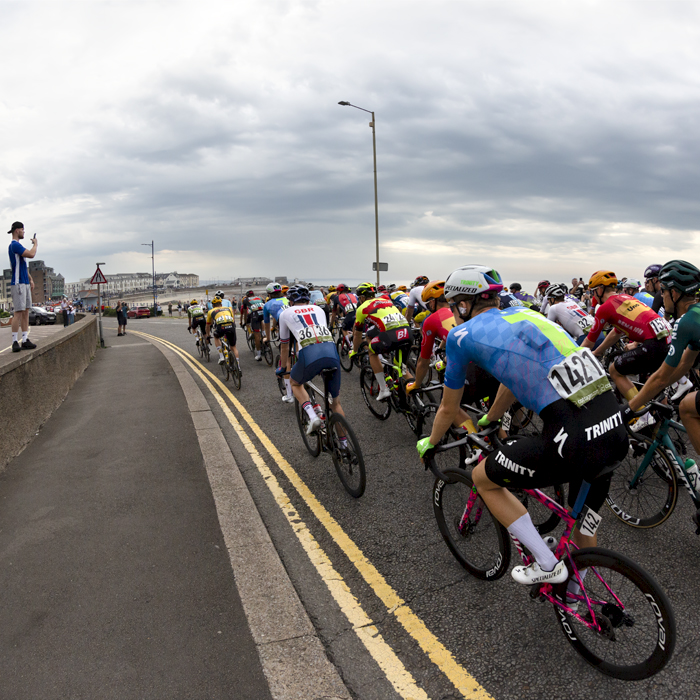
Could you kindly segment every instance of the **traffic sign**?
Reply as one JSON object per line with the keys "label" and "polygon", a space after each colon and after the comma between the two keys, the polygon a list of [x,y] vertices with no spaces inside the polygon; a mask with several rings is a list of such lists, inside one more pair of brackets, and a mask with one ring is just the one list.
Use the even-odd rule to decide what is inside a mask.
{"label": "traffic sign", "polygon": [[107,284],[107,281],[103,273],[99,267],[98,267],[96,271],[90,281],[91,284]]}
{"label": "traffic sign", "polygon": [[[384,272],[388,271],[388,263],[384,263],[380,262],[379,265],[379,272],[384,271]],[[377,264],[375,261],[372,265],[372,267],[373,271],[377,271]]]}

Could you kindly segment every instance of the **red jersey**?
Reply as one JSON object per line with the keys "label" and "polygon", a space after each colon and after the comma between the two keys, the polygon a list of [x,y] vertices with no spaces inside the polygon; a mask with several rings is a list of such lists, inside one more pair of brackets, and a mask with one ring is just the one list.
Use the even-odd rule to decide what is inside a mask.
{"label": "red jersey", "polygon": [[423,333],[420,357],[424,359],[429,359],[432,353],[435,340],[437,339],[442,340],[446,339],[450,329],[455,326],[454,316],[449,307],[442,308],[431,314],[424,321],[422,327],[422,333]]}
{"label": "red jersey", "polygon": [[598,306],[595,315],[595,322],[586,338],[592,342],[596,341],[606,322],[611,324],[617,329],[627,335],[631,341],[641,341],[665,338],[670,343],[671,329],[668,323],[647,306],[633,297],[623,294],[619,294],[610,297],[606,302]]}

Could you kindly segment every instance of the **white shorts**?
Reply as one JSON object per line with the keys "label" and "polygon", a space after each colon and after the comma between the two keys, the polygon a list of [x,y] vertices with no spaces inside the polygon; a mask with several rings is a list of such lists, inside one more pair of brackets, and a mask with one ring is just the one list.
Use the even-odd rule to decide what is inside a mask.
{"label": "white shorts", "polygon": [[16,284],[11,286],[11,292],[14,311],[17,312],[28,310],[32,305],[32,301],[31,286],[28,284]]}

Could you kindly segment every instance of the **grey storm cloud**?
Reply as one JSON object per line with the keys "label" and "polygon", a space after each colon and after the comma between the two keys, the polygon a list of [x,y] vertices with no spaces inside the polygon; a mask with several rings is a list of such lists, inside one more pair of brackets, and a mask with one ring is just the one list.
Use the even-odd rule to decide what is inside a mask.
{"label": "grey storm cloud", "polygon": [[[187,34],[194,4],[172,4],[170,41],[167,26],[150,59],[145,34],[142,43],[143,65],[131,66],[130,80],[115,72],[119,90],[99,92],[84,110],[68,111],[55,145],[30,158],[14,154],[13,167],[0,182],[0,208],[7,219],[26,212],[58,233],[81,229],[86,258],[138,248],[145,232],[158,238],[158,247],[180,251],[184,267],[205,245],[229,251],[222,259],[233,277],[236,256],[261,272],[294,264],[298,275],[308,274],[320,252],[344,249],[325,263],[329,276],[357,267],[362,277],[372,259],[374,222],[370,115],[336,103],[342,99],[376,111],[381,237],[398,275],[412,276],[410,265],[423,244],[440,270],[471,245],[488,255],[487,240],[497,245],[495,252],[543,250],[541,266],[551,265],[553,254],[577,256],[572,265],[595,264],[602,254],[623,255],[632,243],[646,256],[649,249],[672,250],[674,243],[694,250],[699,225],[700,140],[695,127],[700,117],[698,9],[691,4],[583,3],[575,8],[557,3],[436,3],[429,9],[413,4],[290,2],[261,2],[254,10],[235,10],[222,3],[208,22],[198,17],[191,43]],[[40,120],[27,95],[20,106],[50,135],[51,119]],[[17,105],[0,97],[0,116],[17,114]],[[106,20],[95,7],[82,30]],[[63,240],[52,249],[59,260],[71,247]],[[125,10],[112,6],[109,15],[126,22]],[[13,10],[13,23],[37,19]],[[368,25],[361,16],[372,8],[374,23]]]}

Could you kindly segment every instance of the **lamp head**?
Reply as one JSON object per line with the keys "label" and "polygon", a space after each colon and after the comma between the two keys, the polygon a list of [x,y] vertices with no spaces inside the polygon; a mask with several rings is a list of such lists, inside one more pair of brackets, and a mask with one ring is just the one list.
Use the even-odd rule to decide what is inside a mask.
{"label": "lamp head", "polygon": [[346,101],[341,101],[337,104],[344,106],[350,106],[350,103]]}

